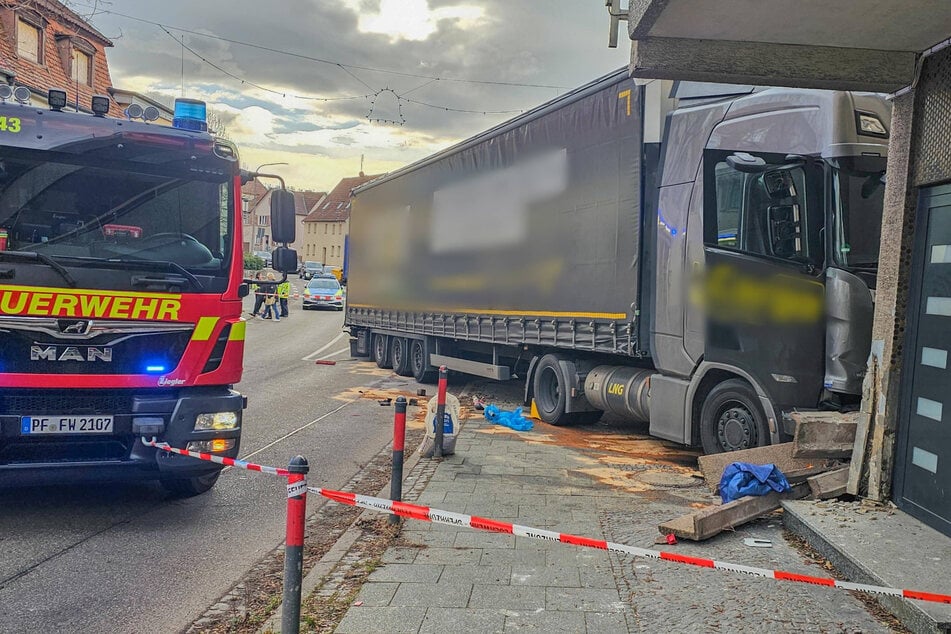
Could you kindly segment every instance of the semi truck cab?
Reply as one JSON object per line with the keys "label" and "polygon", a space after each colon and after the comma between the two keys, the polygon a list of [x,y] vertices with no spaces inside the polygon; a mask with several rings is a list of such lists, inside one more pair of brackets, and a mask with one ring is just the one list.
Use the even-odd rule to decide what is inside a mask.
{"label": "semi truck cab", "polygon": [[754,90],[744,97],[682,105],[668,116],[657,201],[657,225],[652,234],[659,264],[654,271],[655,305],[667,308],[651,312],[651,355],[658,373],[651,378],[651,434],[681,442],[702,444],[707,451],[733,450],[778,441],[793,431],[784,413],[805,404],[847,409],[859,403],[870,341],[878,246],[880,236],[890,111],[882,97],[858,93],[772,89]]}

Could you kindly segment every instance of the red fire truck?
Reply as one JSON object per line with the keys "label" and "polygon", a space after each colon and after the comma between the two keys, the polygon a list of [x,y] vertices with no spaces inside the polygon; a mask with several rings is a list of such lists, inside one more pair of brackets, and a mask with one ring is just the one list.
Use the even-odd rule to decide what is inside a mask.
{"label": "red fire truck", "polygon": [[[245,326],[240,312],[248,287],[243,278],[240,190],[243,176],[234,145],[208,134],[202,102],[177,101],[174,128],[131,119],[107,118],[108,97],[93,98],[93,115],[65,111],[65,93],[50,90],[49,109],[28,105],[29,95],[0,89],[0,201],[0,484],[30,484],[83,479],[157,479],[174,494],[193,495],[209,490],[217,481],[220,466],[147,448],[140,438],[155,437],[176,446],[233,457],[238,454],[245,398],[231,387],[241,379]],[[293,228],[293,205],[281,194],[271,207],[274,224]],[[296,266],[296,253],[280,248],[275,269],[285,260]]]}

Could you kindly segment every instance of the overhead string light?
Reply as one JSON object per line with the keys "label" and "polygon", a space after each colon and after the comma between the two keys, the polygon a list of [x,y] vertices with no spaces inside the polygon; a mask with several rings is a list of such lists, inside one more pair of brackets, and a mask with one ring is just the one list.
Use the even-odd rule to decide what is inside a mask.
{"label": "overhead string light", "polygon": [[229,71],[208,59],[192,48],[188,46],[177,38],[167,29],[163,25],[158,26],[179,45],[200,60],[225,75],[240,82],[241,85],[247,85],[271,94],[279,95],[285,98],[290,97],[294,99],[320,101],[325,102],[361,99],[367,99],[372,95],[358,95],[339,97],[320,97],[292,94],[282,91],[266,87],[248,80]]}
{"label": "overhead string light", "polygon": [[[370,107],[366,117],[369,122],[374,123],[388,123],[401,126],[405,125],[405,118],[402,111],[402,98],[394,91],[387,87],[376,92],[370,99]],[[391,94],[395,97],[396,101],[398,119],[383,117],[379,116],[375,116],[376,101],[379,96],[386,93]]]}
{"label": "overhead string light", "polygon": [[[302,54],[253,43],[169,25],[105,8],[96,5],[99,14],[107,14],[126,19],[159,27],[182,47],[200,60],[227,76],[241,83],[271,94],[297,99],[324,102],[344,101],[361,99],[372,100],[382,92],[392,92],[397,98],[400,117],[405,124],[401,109],[403,102],[448,112],[490,115],[519,114],[525,109],[497,110],[456,108],[406,98],[405,95],[437,81],[530,88],[568,90],[568,87],[554,85],[445,77],[351,64]],[[367,94],[336,97],[322,97],[292,94],[258,84],[228,71],[205,57],[173,35],[170,30],[198,37],[216,40],[277,54],[338,67],[371,91]],[[400,95],[390,89],[377,90],[355,74],[353,70],[374,72],[404,77],[410,77],[430,80],[423,84]],[[399,123],[395,120],[387,122]],[[371,102],[371,114],[373,110]]]}

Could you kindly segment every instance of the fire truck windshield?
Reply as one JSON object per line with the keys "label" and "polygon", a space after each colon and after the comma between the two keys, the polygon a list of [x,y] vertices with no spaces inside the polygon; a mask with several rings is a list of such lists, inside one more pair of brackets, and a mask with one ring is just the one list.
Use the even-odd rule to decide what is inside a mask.
{"label": "fire truck windshield", "polygon": [[229,210],[233,209],[232,187],[227,175],[138,164],[129,166],[62,154],[19,150],[0,157],[0,228],[7,231],[5,250],[35,252],[68,265],[94,266],[97,261],[114,269],[117,262],[127,264],[129,269],[155,270],[155,263],[169,263],[169,269],[186,270],[190,276],[226,277],[234,228]]}

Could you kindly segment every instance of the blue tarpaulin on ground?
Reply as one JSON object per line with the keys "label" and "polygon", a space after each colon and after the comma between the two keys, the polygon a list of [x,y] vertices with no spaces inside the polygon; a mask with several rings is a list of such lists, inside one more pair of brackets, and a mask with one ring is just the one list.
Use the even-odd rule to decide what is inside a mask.
{"label": "blue tarpaulin on ground", "polygon": [[723,504],[747,496],[762,496],[774,491],[779,493],[789,491],[791,487],[782,472],[773,464],[757,465],[740,462],[733,462],[725,468],[719,483],[719,489]]}
{"label": "blue tarpaulin on ground", "polygon": [[522,415],[522,408],[517,408],[513,411],[505,411],[494,405],[489,405],[485,407],[484,414],[485,419],[494,423],[506,426],[517,431],[527,431],[533,429],[533,423]]}

